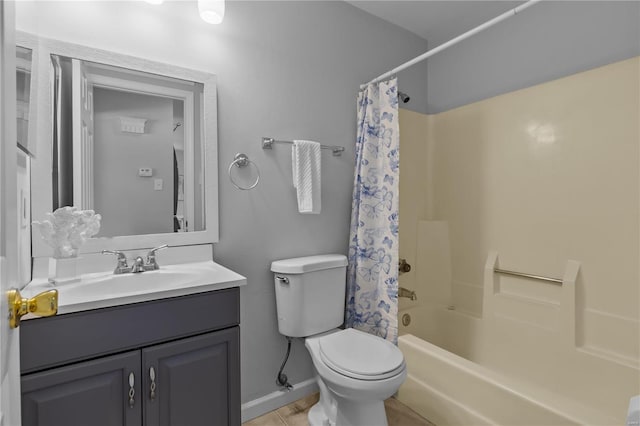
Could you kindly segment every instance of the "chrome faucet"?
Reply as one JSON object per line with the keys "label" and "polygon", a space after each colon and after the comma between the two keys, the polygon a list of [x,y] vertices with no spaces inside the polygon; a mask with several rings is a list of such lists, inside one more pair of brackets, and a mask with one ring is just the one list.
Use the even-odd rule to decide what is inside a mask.
{"label": "chrome faucet", "polygon": [[116,255],[117,259],[117,265],[114,271],[114,274],[121,274],[125,273],[130,272],[130,268],[129,268],[125,254],[120,251],[102,250],[102,254],[112,254]]}
{"label": "chrome faucet", "polygon": [[146,271],[146,266],[142,257],[141,256],[137,256],[134,260],[134,262],[132,266],[131,267],[131,273],[140,273]]}
{"label": "chrome faucet", "polygon": [[164,245],[151,249],[146,256],[146,260],[139,256],[138,256],[133,260],[133,264],[130,268],[128,265],[126,255],[120,251],[103,250],[101,254],[113,254],[117,256],[117,265],[114,271],[114,274],[132,273],[139,273],[147,271],[160,269],[156,259],[156,252],[169,246],[165,243]]}
{"label": "chrome faucet", "polygon": [[399,299],[401,297],[410,298],[410,300],[415,301],[417,300],[417,296],[415,292],[416,291],[409,290],[403,287],[399,287],[398,291],[398,295]]}
{"label": "chrome faucet", "polygon": [[159,269],[159,266],[156,261],[156,256],[155,256],[157,251],[164,249],[168,247],[168,244],[163,244],[165,245],[162,245],[152,249],[147,253],[146,262],[145,266],[146,270],[155,270]]}

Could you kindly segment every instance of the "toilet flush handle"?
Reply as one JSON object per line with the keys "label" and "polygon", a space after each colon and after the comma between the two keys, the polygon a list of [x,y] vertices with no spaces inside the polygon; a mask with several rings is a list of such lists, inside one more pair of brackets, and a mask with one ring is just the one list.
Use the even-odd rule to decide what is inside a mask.
{"label": "toilet flush handle", "polygon": [[278,276],[276,275],[275,277],[280,283],[289,285],[289,279],[286,277],[282,276]]}

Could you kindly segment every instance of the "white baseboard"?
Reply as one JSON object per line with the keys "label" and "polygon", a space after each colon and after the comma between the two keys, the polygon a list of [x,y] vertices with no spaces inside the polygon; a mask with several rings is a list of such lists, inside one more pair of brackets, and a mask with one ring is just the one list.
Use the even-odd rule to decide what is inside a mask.
{"label": "white baseboard", "polygon": [[293,385],[291,391],[279,390],[245,403],[241,405],[242,414],[241,418],[243,423],[279,408],[297,400],[312,394],[318,391],[318,386],[315,377]]}

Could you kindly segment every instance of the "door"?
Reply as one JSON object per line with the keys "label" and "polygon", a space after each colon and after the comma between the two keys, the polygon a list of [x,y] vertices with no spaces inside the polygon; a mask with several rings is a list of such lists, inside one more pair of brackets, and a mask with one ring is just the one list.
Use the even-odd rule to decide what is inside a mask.
{"label": "door", "polygon": [[85,64],[80,60],[72,58],[72,97],[73,121],[72,125],[73,131],[73,195],[74,205],[84,210],[94,209],[94,186],[93,182],[94,170],[93,166],[94,162],[93,87],[89,80]]}
{"label": "door", "polygon": [[240,425],[239,362],[239,326],[233,328],[155,346],[142,350],[142,373],[144,377],[144,417],[146,426],[198,426],[221,425]]}
{"label": "door", "polygon": [[140,426],[142,421],[142,397],[140,381],[140,350],[79,363],[38,373],[29,374],[22,377],[22,426]]}
{"label": "door", "polygon": [[16,426],[21,424],[20,411],[19,360],[19,341],[18,331],[10,329],[7,316],[8,306],[6,294],[8,290],[17,286],[17,221],[18,217],[16,185],[16,92],[14,6],[13,2],[0,1],[0,313],[0,375],[0,426]]}

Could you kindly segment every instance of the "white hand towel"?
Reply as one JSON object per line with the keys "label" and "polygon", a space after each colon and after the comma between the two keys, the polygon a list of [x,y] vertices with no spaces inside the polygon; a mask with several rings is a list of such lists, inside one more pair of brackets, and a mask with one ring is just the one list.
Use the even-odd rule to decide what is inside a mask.
{"label": "white hand towel", "polygon": [[299,140],[295,140],[292,149],[292,166],[293,184],[297,191],[298,209],[300,213],[307,214],[319,214],[321,210],[321,147],[319,143],[311,141]]}

